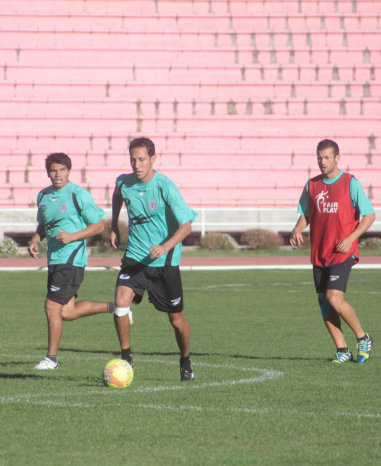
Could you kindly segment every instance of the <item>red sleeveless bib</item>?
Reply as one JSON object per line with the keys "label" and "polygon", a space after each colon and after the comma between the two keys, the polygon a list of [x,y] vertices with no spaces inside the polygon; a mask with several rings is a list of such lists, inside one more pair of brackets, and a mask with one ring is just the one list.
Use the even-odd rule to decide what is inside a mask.
{"label": "red sleeveless bib", "polygon": [[330,185],[324,184],[322,174],[309,180],[309,214],[311,245],[311,261],[313,265],[320,266],[328,266],[337,263],[342,263],[353,254],[357,259],[359,255],[358,240],[354,241],[349,251],[344,254],[337,252],[335,249],[339,241],[345,238],[354,231],[359,223],[359,213],[353,206],[350,194],[350,183],[352,175],[344,173],[337,181]]}

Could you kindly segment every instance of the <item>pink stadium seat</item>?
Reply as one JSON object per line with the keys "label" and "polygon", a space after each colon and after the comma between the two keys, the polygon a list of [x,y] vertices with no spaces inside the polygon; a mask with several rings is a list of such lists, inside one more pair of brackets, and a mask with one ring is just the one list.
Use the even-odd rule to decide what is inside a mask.
{"label": "pink stadium seat", "polygon": [[374,186],[381,185],[381,169],[379,166],[378,168],[374,168],[370,170],[366,168],[356,168],[356,172],[354,174],[365,187],[367,187],[370,185]]}
{"label": "pink stadium seat", "polygon": [[8,207],[8,204],[12,202],[13,198],[12,186],[8,183],[4,183],[2,182],[0,186],[0,207],[4,207],[2,206]]}
{"label": "pink stadium seat", "polygon": [[[379,127],[381,80],[379,17],[381,13],[379,2],[293,1],[200,0],[194,1],[95,1],[81,2],[20,0],[1,3],[3,72],[0,87],[2,110],[0,132],[0,183],[14,182],[11,201],[16,205],[34,203],[35,193],[49,182],[44,167],[45,154],[55,151],[65,151],[73,158],[73,178],[91,188],[101,205],[109,205],[116,174],[129,169],[128,143],[132,137],[143,135],[152,137],[157,147],[157,167],[175,178],[193,202],[199,205],[294,205],[309,173],[316,168],[314,152],[317,141],[325,137],[337,138],[349,167],[364,170],[364,180],[369,184],[380,169]],[[22,195],[33,191],[32,199],[22,200]],[[293,180],[286,187],[284,177]]]}

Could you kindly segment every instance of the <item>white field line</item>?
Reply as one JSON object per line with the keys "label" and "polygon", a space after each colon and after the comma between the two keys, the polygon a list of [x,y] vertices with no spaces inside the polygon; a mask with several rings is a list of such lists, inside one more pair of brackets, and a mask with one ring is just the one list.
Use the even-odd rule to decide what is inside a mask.
{"label": "white field line", "polygon": [[[119,407],[133,409],[142,409],[162,411],[170,411],[185,412],[187,411],[228,413],[241,415],[244,414],[252,415],[259,414],[270,414],[294,416],[325,417],[345,417],[363,419],[381,419],[381,413],[342,412],[319,413],[310,411],[308,412],[300,410],[286,410],[277,408],[237,407],[210,407],[189,405],[189,406],[182,405],[178,406],[172,405],[137,403],[116,402],[114,401],[105,403],[102,399],[102,409],[107,407],[114,408]],[[19,403],[24,403],[41,406],[50,407],[78,408],[93,409],[99,408],[99,404],[93,403],[71,402],[48,400],[34,400],[30,398],[24,398],[16,397],[12,400],[2,401],[2,403],[12,404]],[[66,396],[72,396],[76,393],[67,393]],[[118,392],[114,390],[114,393],[121,394],[121,391]]]}
{"label": "white field line", "polygon": [[[151,393],[167,391],[178,391],[186,389],[199,389],[211,387],[228,386],[250,383],[260,382],[281,377],[285,373],[278,371],[260,368],[244,367],[237,366],[230,364],[218,364],[200,363],[195,365],[197,367],[206,367],[216,369],[225,369],[246,372],[254,372],[259,374],[253,377],[209,382],[199,384],[193,383],[163,386],[153,386],[135,389],[132,387],[127,388],[129,393]],[[86,392],[71,392],[59,393],[37,394],[24,394],[8,397],[0,397],[1,403],[21,403],[19,402],[50,404],[55,402],[49,398],[80,396],[98,395],[102,396],[119,395],[126,391],[110,390],[93,390]],[[169,361],[157,359],[148,359],[136,358],[134,359],[143,362],[162,364],[178,365],[177,361]],[[45,397],[43,401],[33,399],[41,397]],[[75,359],[86,359],[81,357]],[[94,359],[104,359],[99,357]],[[88,407],[86,402],[84,407]]]}
{"label": "white field line", "polygon": [[[85,392],[43,393],[38,394],[30,393],[7,397],[0,397],[0,403],[5,404],[16,404],[21,403],[49,407],[57,407],[94,409],[100,406],[96,403],[76,401],[65,401],[61,399],[86,396],[118,397],[120,401],[114,401],[106,402],[102,399],[102,408],[107,406],[165,411],[180,411],[217,412],[239,414],[268,414],[272,413],[280,415],[309,416],[321,417],[328,416],[362,418],[381,418],[381,413],[341,412],[320,413],[314,412],[307,412],[300,410],[284,410],[277,408],[237,407],[220,407],[188,406],[182,405],[178,406],[172,405],[137,403],[126,403],[124,399],[125,394],[153,393],[167,391],[174,391],[223,386],[232,386],[249,383],[255,383],[273,380],[284,375],[281,371],[251,367],[243,367],[232,364],[213,364],[200,362],[194,365],[198,367],[203,367],[219,369],[235,370],[239,372],[258,373],[254,377],[234,379],[199,384],[195,383],[189,383],[170,386],[156,386],[134,389],[130,387],[124,390],[117,390],[104,388]],[[161,364],[177,365],[178,361],[169,361],[160,359],[134,358],[138,361]],[[17,357],[19,356],[2,354],[1,357]],[[77,357],[74,359],[90,359],[86,357]],[[103,359],[103,357],[97,356],[91,359]],[[33,355],[28,355],[28,359],[34,359]]]}
{"label": "white field line", "polygon": [[[307,264],[294,265],[290,264],[291,265],[230,265],[224,266],[220,265],[214,266],[180,266],[181,271],[211,271],[226,270],[228,271],[239,270],[311,270],[313,265]],[[0,267],[0,271],[47,271],[47,267]],[[381,263],[375,264],[360,264],[355,265],[355,270],[362,269],[366,270],[377,269],[381,269]],[[91,271],[120,270],[119,266],[112,267],[104,266],[93,266],[95,267],[88,266],[85,271]]]}

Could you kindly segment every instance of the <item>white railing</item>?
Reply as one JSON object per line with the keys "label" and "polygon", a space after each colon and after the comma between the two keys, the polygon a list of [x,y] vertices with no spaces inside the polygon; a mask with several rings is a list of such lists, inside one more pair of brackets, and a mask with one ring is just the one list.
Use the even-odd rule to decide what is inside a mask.
{"label": "white railing", "polygon": [[[193,224],[193,231],[199,232],[203,235],[208,232],[215,231],[243,231],[253,228],[259,228],[266,229],[278,232],[284,232],[291,231],[294,226],[298,216],[295,208],[275,208],[247,207],[239,208],[225,207],[194,208],[198,215]],[[36,226],[36,208],[16,208],[12,209],[0,208],[0,240],[5,232],[30,232],[35,230]],[[381,208],[376,208],[376,220],[369,231],[376,232],[381,232]],[[120,220],[127,221],[126,212],[122,210]],[[106,210],[106,218],[111,218],[111,208]]]}

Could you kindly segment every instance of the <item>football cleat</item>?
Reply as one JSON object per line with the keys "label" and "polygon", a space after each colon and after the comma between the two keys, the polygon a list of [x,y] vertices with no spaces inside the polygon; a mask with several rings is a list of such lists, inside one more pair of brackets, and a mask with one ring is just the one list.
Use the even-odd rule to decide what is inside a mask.
{"label": "football cleat", "polygon": [[365,334],[366,338],[361,340],[357,342],[357,363],[361,363],[365,362],[369,359],[371,355],[371,351],[373,340],[371,336],[367,334]]}
{"label": "football cleat", "polygon": [[332,360],[333,363],[341,364],[342,363],[353,361],[353,355],[352,353],[348,351],[349,352],[337,352]]}
{"label": "football cleat", "polygon": [[122,356],[122,360],[123,358],[133,369],[134,365],[133,362],[132,353],[131,353],[124,358]]}
{"label": "football cleat", "polygon": [[34,368],[34,369],[43,370],[47,370],[58,369],[58,363],[53,361],[47,357],[44,358],[44,359],[37,364]]}
{"label": "football cleat", "polygon": [[190,360],[189,359],[189,364],[186,366],[180,366],[180,381],[193,381],[194,379],[194,373],[191,364]]}

